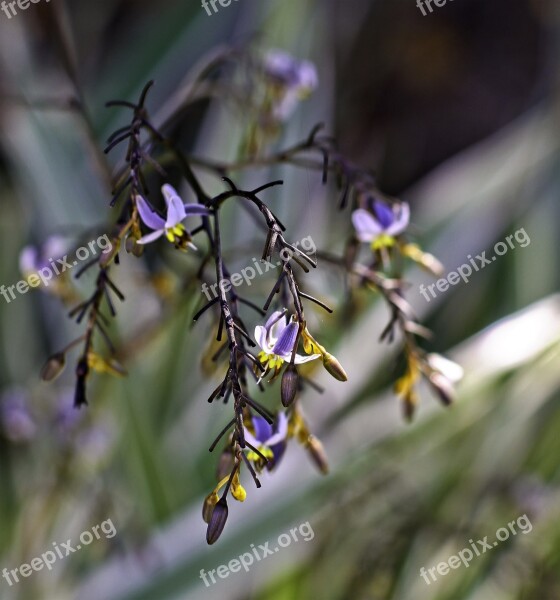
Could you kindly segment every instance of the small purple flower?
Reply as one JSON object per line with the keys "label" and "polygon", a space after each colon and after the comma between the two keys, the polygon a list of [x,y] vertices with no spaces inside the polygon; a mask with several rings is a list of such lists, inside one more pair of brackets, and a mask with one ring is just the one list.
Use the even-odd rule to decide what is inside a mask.
{"label": "small purple flower", "polygon": [[165,234],[168,240],[184,250],[187,246],[196,250],[196,246],[192,243],[190,234],[181,222],[189,216],[204,216],[209,214],[208,209],[198,204],[184,204],[177,192],[171,185],[166,184],[161,188],[166,202],[167,210],[166,219],[162,218],[157,212],[153,211],[143,197],[138,195],[136,201],[139,214],[144,224],[154,231],[138,240],[138,244],[147,244],[155,241]]}
{"label": "small purple flower", "polygon": [[24,391],[19,389],[13,389],[3,393],[0,404],[0,419],[5,436],[12,442],[19,443],[30,442],[35,436],[37,432],[37,426],[30,410],[28,399]]}
{"label": "small purple flower", "polygon": [[379,200],[375,200],[370,197],[367,203],[369,210],[362,209],[358,209],[353,213],[352,218],[353,224],[357,234],[358,239],[362,242],[373,243],[383,236],[386,236],[391,238],[400,234],[407,228],[410,218],[410,212],[409,205],[405,202],[391,205]]}
{"label": "small purple flower", "polygon": [[[278,415],[274,425],[269,424],[264,418],[258,415],[252,417],[252,424],[255,432],[254,436],[247,428],[244,428],[244,435],[246,441],[268,459],[267,468],[269,471],[276,467],[280,461],[286,449],[287,444],[288,424],[288,420],[284,412],[280,412]],[[246,457],[262,469],[264,462],[258,454],[251,450]]]}
{"label": "small purple flower", "polygon": [[24,247],[21,251],[19,257],[19,263],[20,271],[26,276],[35,274],[40,270],[44,268],[52,268],[48,260],[55,260],[63,257],[68,252],[69,246],[68,242],[62,236],[54,235],[47,238],[41,246],[37,247],[29,245]]}
{"label": "small purple flower", "polygon": [[318,84],[318,76],[315,66],[309,61],[300,61],[282,50],[271,50],[264,59],[264,73],[278,89],[277,94],[278,96],[273,103],[272,111],[274,118],[278,121],[284,121],[292,114],[300,100],[308,97]]}
{"label": "small purple flower", "polygon": [[[255,339],[262,350],[258,356],[259,360],[270,370],[275,368],[279,370],[284,361],[290,361],[292,353],[296,340],[299,327],[298,323],[293,319],[287,324],[283,311],[276,311],[269,318],[264,326],[257,326],[255,329]],[[295,359],[295,364],[302,364],[320,358],[320,354],[307,355],[307,356],[296,354]]]}

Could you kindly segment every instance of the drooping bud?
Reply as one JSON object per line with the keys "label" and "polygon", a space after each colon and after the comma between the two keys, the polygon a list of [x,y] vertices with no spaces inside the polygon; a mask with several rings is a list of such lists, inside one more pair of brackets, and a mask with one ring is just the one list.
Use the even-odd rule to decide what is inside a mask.
{"label": "drooping bud", "polygon": [[65,367],[66,362],[65,358],[65,354],[61,352],[52,355],[47,361],[44,365],[41,370],[41,380],[48,382],[52,381],[55,379],[61,374]]}
{"label": "drooping bud", "polygon": [[219,495],[214,491],[206,497],[203,505],[202,514],[204,522],[208,524],[210,521],[213,512],[216,505],[219,501]]}
{"label": "drooping bud", "polygon": [[418,402],[418,396],[411,387],[403,397],[403,406],[404,416],[407,421],[410,422],[413,420]]}
{"label": "drooping bud", "polygon": [[226,448],[221,455],[218,463],[216,477],[220,481],[229,475],[233,469],[234,463],[234,456],[229,448]]}
{"label": "drooping bud", "polygon": [[141,257],[144,252],[144,246],[137,243],[137,238],[133,235],[129,235],[126,240],[125,245],[126,252],[136,257]]}
{"label": "drooping bud", "polygon": [[299,387],[299,378],[297,370],[294,364],[289,364],[287,368],[286,368],[282,377],[281,386],[281,399],[283,406],[287,408],[291,406],[295,400]]}
{"label": "drooping bud", "polygon": [[99,266],[102,268],[109,266],[113,262],[119,251],[121,246],[121,242],[119,238],[113,237],[111,241],[111,247],[108,252],[102,252],[99,262]]}
{"label": "drooping bud", "polygon": [[74,402],[74,407],[79,408],[83,405],[88,405],[86,394],[86,381],[89,371],[88,361],[86,357],[82,357],[78,363],[76,370],[77,379],[76,384]]}
{"label": "drooping bud", "polygon": [[215,506],[210,518],[207,530],[206,540],[209,545],[213,545],[218,540],[222,533],[228,518],[228,504],[224,495]]}
{"label": "drooping bud", "polygon": [[417,244],[409,243],[401,246],[401,251],[403,255],[409,258],[426,270],[437,277],[441,277],[445,270],[442,264],[432,255],[422,251],[420,247]]}
{"label": "drooping bud", "polygon": [[336,379],[342,382],[346,382],[348,379],[347,375],[341,364],[339,362],[334,356],[326,352],[323,355],[323,364],[328,373]]}
{"label": "drooping bud", "polygon": [[430,375],[429,380],[430,386],[434,389],[444,406],[448,406],[452,404],[454,399],[455,394],[454,389],[450,381],[440,373],[435,372]]}
{"label": "drooping bud", "polygon": [[329,470],[328,460],[322,443],[314,435],[310,435],[306,444],[306,447],[313,461],[318,468],[322,474],[328,474]]}

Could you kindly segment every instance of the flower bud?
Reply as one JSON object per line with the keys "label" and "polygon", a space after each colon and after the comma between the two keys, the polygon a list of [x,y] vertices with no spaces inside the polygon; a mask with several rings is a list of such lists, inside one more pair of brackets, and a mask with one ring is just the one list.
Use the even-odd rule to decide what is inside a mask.
{"label": "flower bud", "polygon": [[207,530],[206,540],[209,545],[213,545],[218,540],[222,533],[228,517],[228,506],[225,497],[222,497],[215,506],[210,518]]}
{"label": "flower bud", "polygon": [[448,406],[452,404],[455,395],[453,386],[447,378],[440,373],[434,372],[429,376],[429,382],[431,386],[435,391],[444,405]]}
{"label": "flower bud", "polygon": [[204,522],[208,524],[210,522],[212,514],[216,505],[219,501],[219,495],[214,491],[206,497],[203,506],[202,514]]}
{"label": "flower bud", "polygon": [[329,470],[328,460],[322,443],[314,435],[310,435],[307,441],[306,447],[313,461],[318,468],[322,474],[328,474]]}
{"label": "flower bud", "polygon": [[41,379],[44,381],[49,382],[54,380],[61,374],[65,367],[65,353],[56,353],[50,357],[44,365],[41,370]]}
{"label": "flower bud", "polygon": [[111,241],[111,247],[108,252],[103,252],[99,260],[99,266],[102,268],[109,266],[113,261],[117,255],[120,249],[121,243],[119,238],[113,238]]}
{"label": "flower bud", "polygon": [[220,481],[229,475],[233,469],[234,463],[234,456],[229,448],[228,448],[223,451],[221,455],[218,463],[216,476],[218,481]]}
{"label": "flower bud", "polygon": [[137,243],[137,238],[133,235],[129,235],[126,240],[125,244],[125,248],[126,252],[135,256],[136,257],[141,257],[144,252],[144,246]]}
{"label": "flower bud", "polygon": [[283,406],[287,408],[291,406],[295,400],[299,386],[299,378],[297,370],[294,364],[289,364],[282,377],[281,386],[281,399]]}
{"label": "flower bud", "polygon": [[323,364],[328,373],[332,376],[339,381],[343,382],[347,381],[348,378],[346,373],[342,366],[339,362],[334,356],[330,354],[325,352],[323,355]]}

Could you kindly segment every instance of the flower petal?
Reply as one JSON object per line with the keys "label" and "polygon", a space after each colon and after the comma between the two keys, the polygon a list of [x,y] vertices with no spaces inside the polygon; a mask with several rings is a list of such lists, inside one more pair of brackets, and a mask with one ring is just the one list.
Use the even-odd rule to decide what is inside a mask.
{"label": "flower petal", "polygon": [[283,315],[284,311],[275,311],[268,319],[265,324],[265,328],[268,330],[277,322],[279,321],[281,316]]}
{"label": "flower petal", "polygon": [[313,360],[315,360],[321,357],[321,355],[319,354],[307,355],[302,355],[296,354],[295,359],[295,364],[301,364],[309,362]]}
{"label": "flower petal", "polygon": [[176,197],[180,198],[180,196],[174,187],[169,184],[164,184],[161,189],[163,195],[166,203],[166,206],[169,206],[170,203],[172,198]]}
{"label": "flower petal", "polygon": [[283,311],[275,311],[269,318],[266,322],[265,327],[267,331],[267,344],[272,348],[275,344],[277,340],[282,333],[286,327],[286,320],[284,316],[285,312]]}
{"label": "flower petal", "polygon": [[253,436],[249,430],[245,427],[244,428],[244,437],[246,442],[254,447],[258,449],[261,444],[261,442]]}
{"label": "flower petal", "polygon": [[254,336],[257,343],[263,351],[268,354],[272,354],[272,346],[268,343],[267,336],[267,331],[265,327],[259,325],[255,327]]}
{"label": "flower petal", "polygon": [[376,199],[373,203],[373,212],[374,216],[381,226],[383,230],[387,230],[394,222],[395,218],[395,214],[391,206],[386,203]]}
{"label": "flower petal", "polygon": [[185,207],[182,201],[179,196],[175,196],[170,198],[168,206],[167,219],[165,226],[167,228],[172,228],[179,224],[184,220],[186,216],[186,212]]}
{"label": "flower petal", "polygon": [[258,441],[263,445],[268,445],[267,441],[272,437],[273,433],[273,426],[265,419],[261,415],[257,415],[252,417],[253,426],[255,430],[255,436]]}
{"label": "flower petal", "polygon": [[287,435],[288,429],[288,420],[284,412],[280,412],[277,418],[273,429],[273,433],[265,442],[268,447],[271,447],[279,443],[285,439]]}
{"label": "flower petal", "polygon": [[291,321],[283,330],[279,335],[278,339],[274,346],[272,351],[273,353],[281,356],[285,356],[291,353],[295,344],[299,328],[298,322]]}
{"label": "flower petal", "polygon": [[358,239],[363,242],[372,242],[382,231],[382,227],[370,213],[363,209],[358,209],[352,213],[352,220]]}
{"label": "flower petal", "polygon": [[396,215],[395,220],[391,226],[387,228],[387,234],[392,235],[397,235],[401,233],[408,227],[410,219],[410,209],[408,203],[403,202],[400,206]]}
{"label": "flower petal", "polygon": [[208,208],[204,207],[203,205],[190,203],[192,204],[185,204],[184,207],[187,218],[189,216],[194,216],[198,215],[202,216],[206,216],[210,214]]}
{"label": "flower petal", "polygon": [[287,444],[285,440],[281,442],[270,447],[270,449],[273,453],[274,458],[267,464],[267,470],[271,471],[277,467],[283,456],[287,448]]}
{"label": "flower petal", "polygon": [[156,212],[151,209],[148,204],[142,196],[136,195],[136,203],[140,217],[144,224],[153,230],[159,230],[164,228],[165,222],[163,218],[159,216]]}
{"label": "flower petal", "polygon": [[163,229],[160,229],[140,238],[137,242],[138,244],[142,245],[151,243],[160,238],[165,232]]}

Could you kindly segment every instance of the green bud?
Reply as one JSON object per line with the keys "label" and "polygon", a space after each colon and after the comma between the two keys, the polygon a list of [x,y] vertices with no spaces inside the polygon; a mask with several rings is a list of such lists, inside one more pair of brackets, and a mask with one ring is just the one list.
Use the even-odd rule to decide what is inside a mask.
{"label": "green bud", "polygon": [[323,364],[328,373],[336,379],[342,382],[346,382],[348,378],[346,373],[342,366],[336,358],[332,355],[326,352],[323,355]]}
{"label": "green bud", "polygon": [[56,353],[50,357],[44,365],[41,370],[41,379],[44,381],[49,382],[54,380],[61,374],[65,367],[65,353]]}

